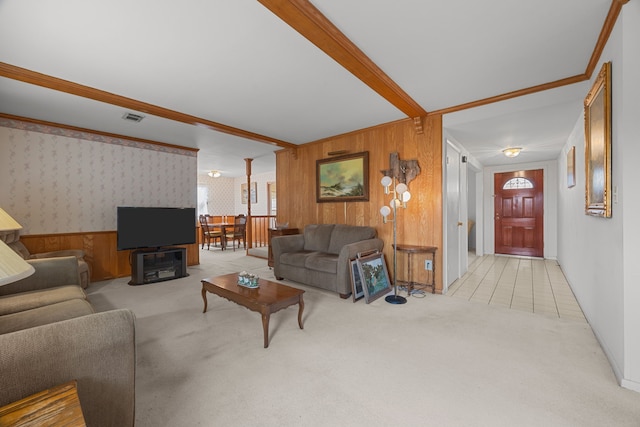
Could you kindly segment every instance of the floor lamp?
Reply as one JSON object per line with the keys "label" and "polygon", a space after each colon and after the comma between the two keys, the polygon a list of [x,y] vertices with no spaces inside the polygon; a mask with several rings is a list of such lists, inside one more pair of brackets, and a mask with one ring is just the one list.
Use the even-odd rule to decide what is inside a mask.
{"label": "floor lamp", "polygon": [[[397,277],[397,216],[398,208],[406,208],[406,203],[410,200],[411,195],[406,184],[402,183],[396,184],[396,179],[388,176],[384,176],[381,181],[385,194],[392,194],[392,199],[389,206],[384,206],[379,210],[383,218],[383,223],[390,221],[393,223],[393,276],[394,294],[384,297],[386,301],[392,304],[404,304],[408,300],[398,294]],[[393,217],[389,221],[388,216],[393,212]],[[393,183],[393,189],[390,193],[390,188]]]}

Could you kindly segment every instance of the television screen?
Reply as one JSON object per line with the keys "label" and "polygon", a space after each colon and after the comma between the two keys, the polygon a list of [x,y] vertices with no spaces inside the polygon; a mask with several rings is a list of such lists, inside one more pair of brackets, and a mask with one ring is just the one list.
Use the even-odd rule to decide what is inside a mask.
{"label": "television screen", "polygon": [[192,244],[196,242],[196,215],[195,208],[134,207],[117,207],[117,250],[145,248],[158,248],[166,246],[186,244]]}

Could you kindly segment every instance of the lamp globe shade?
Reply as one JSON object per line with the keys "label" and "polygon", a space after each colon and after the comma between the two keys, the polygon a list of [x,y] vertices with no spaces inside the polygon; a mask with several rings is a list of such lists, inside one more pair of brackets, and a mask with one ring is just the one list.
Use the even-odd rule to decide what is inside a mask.
{"label": "lamp globe shade", "polygon": [[408,190],[407,184],[401,183],[396,186],[396,191],[398,194],[402,194]]}
{"label": "lamp globe shade", "polygon": [[383,217],[387,217],[391,212],[391,209],[387,206],[383,206],[382,208],[381,206],[380,212]]}
{"label": "lamp globe shade", "polygon": [[391,185],[392,181],[391,177],[387,176],[384,176],[381,180],[381,182],[382,186],[387,187]]}

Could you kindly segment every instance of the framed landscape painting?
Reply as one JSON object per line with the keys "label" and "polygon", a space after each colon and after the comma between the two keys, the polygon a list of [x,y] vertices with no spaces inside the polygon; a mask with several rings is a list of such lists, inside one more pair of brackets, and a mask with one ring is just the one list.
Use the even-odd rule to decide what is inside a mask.
{"label": "framed landscape painting", "polygon": [[317,202],[335,202],[358,201],[369,201],[369,171],[368,152],[361,152],[331,158],[316,160],[316,190]]}
{"label": "framed landscape painting", "polygon": [[388,293],[392,290],[391,285],[383,253],[377,253],[357,259],[358,266],[363,286],[365,300],[367,304]]}
{"label": "framed landscape painting", "polygon": [[585,214],[590,215],[611,218],[611,61],[603,64],[602,68],[584,102],[585,118],[585,159],[586,181]]}

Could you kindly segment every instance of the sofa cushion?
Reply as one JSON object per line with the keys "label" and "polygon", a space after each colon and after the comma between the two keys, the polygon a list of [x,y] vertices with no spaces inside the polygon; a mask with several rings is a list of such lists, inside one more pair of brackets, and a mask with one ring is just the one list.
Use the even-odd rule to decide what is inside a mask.
{"label": "sofa cushion", "polygon": [[304,230],[304,250],[309,251],[327,252],[333,229],[335,225],[333,224],[312,224],[306,226]]}
{"label": "sofa cushion", "polygon": [[333,274],[337,273],[338,256],[331,254],[319,252],[315,252],[306,256],[305,266],[308,270],[312,270],[325,272]]}
{"label": "sofa cushion", "polygon": [[294,266],[303,268],[305,267],[306,259],[309,255],[313,253],[318,253],[311,251],[299,251],[297,252],[286,252],[281,255],[279,260],[280,264]]}
{"label": "sofa cushion", "polygon": [[73,299],[86,299],[86,295],[80,287],[75,285],[62,286],[49,289],[24,292],[4,296],[0,296],[0,315],[4,315],[32,309],[65,301]]}
{"label": "sofa cushion", "polygon": [[366,226],[356,226],[336,224],[331,234],[331,238],[326,252],[333,254],[339,254],[341,250],[345,245],[357,242],[359,241],[371,239],[376,237],[376,232],[374,228]]}
{"label": "sofa cushion", "polygon": [[16,313],[0,316],[0,334],[8,333],[69,319],[78,317],[94,313],[92,306],[84,299],[74,299],[70,300]]}

